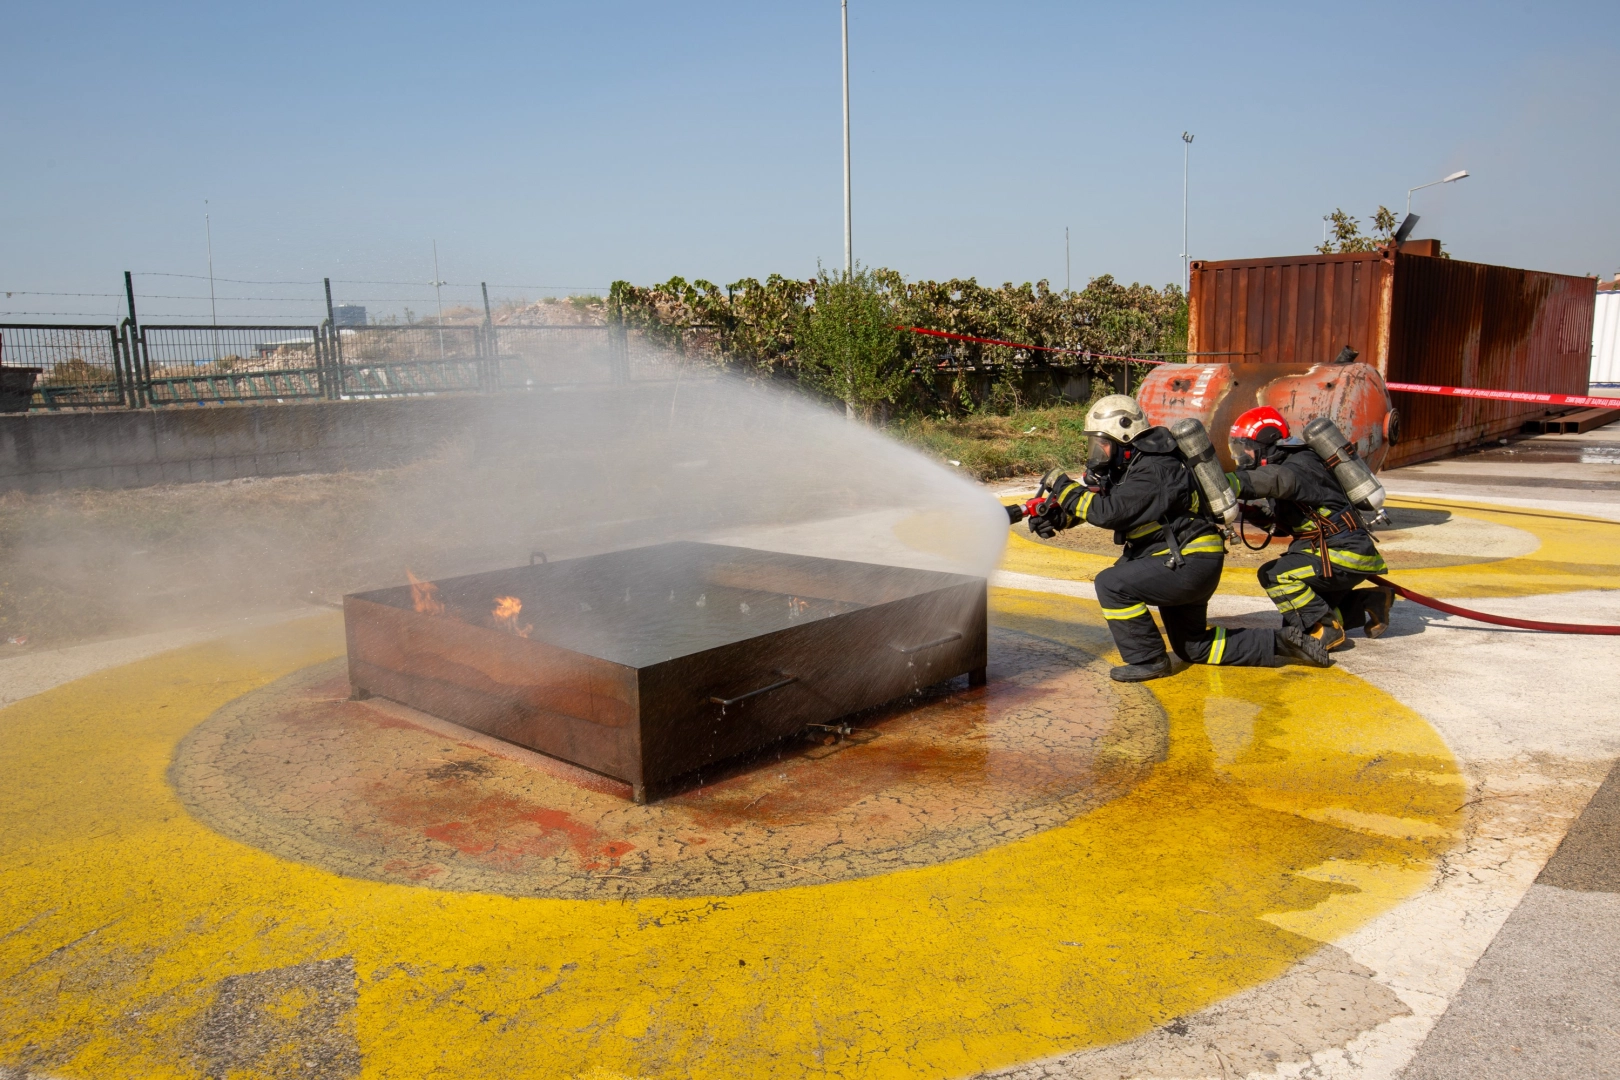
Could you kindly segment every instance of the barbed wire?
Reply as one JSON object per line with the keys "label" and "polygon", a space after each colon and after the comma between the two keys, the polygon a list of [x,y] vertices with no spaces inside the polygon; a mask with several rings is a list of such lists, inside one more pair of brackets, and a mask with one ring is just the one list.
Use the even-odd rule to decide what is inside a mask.
{"label": "barbed wire", "polygon": [[324,303],[323,298],[269,297],[245,296],[219,296],[211,297],[207,295],[198,296],[174,294],[148,294],[136,292],[137,299],[176,299],[202,301],[221,300],[278,303],[314,304],[319,305]]}
{"label": "barbed wire", "polygon": [[[523,289],[561,291],[575,289],[597,291],[607,291],[600,286],[564,285],[545,285],[531,284],[525,285],[490,283],[459,283],[446,281],[439,283],[442,287],[474,289],[485,287],[503,289]],[[434,282],[371,281],[364,280],[332,279],[332,284],[357,284],[433,288]]]}
{"label": "barbed wire", "polygon": [[7,297],[15,295],[28,296],[55,296],[78,297],[114,298],[123,298],[123,293],[58,292],[4,289],[3,291]]}
{"label": "barbed wire", "polygon": [[105,311],[97,312],[50,312],[28,311],[0,311],[0,316],[26,315],[31,316],[65,316],[107,318],[117,318],[117,315],[109,316]]}
{"label": "barbed wire", "polygon": [[[221,318],[295,320],[324,316],[324,296],[274,296],[147,293],[136,291],[136,300],[178,300],[196,303],[223,301],[297,309],[295,314],[264,311],[203,314],[196,312],[140,312],[143,321],[152,319],[217,320]],[[6,296],[114,299],[119,311],[33,310],[0,310],[0,318],[78,318],[115,321],[123,316],[124,293],[4,289]],[[414,296],[347,296],[333,301],[341,305],[357,304],[415,306],[432,303],[431,294]],[[487,288],[505,290],[606,292],[598,286],[489,284]],[[360,279],[332,279],[333,285],[370,285],[427,290],[433,289],[433,283]],[[234,284],[320,286],[322,281],[216,278],[212,281]],[[135,276],[174,278],[201,281],[211,280],[205,275],[140,270]],[[478,289],[482,284],[443,282],[441,288]],[[500,304],[512,303],[513,297],[496,298]],[[465,306],[466,301],[457,300],[457,306]]]}
{"label": "barbed wire", "polygon": [[321,286],[324,280],[318,279],[310,281],[298,280],[270,280],[238,279],[215,276],[166,272],[144,271],[131,271],[132,275],[137,276],[168,277],[185,278],[197,280],[247,284],[276,285],[302,285]]}
{"label": "barbed wire", "polygon": [[[106,312],[48,311],[0,311],[0,317],[15,316],[60,317],[85,317],[103,319],[118,319],[123,317],[117,314],[110,315]],[[170,318],[185,319],[207,319],[211,316],[193,313],[141,312],[142,321]],[[220,313],[221,318],[259,318],[292,319],[301,317],[294,315],[280,315],[259,313]]]}
{"label": "barbed wire", "polygon": [[[240,319],[281,319],[286,320],[301,319],[310,320],[310,316],[268,314],[263,312],[247,313],[227,313],[219,313],[219,318]],[[141,312],[141,321],[143,325],[154,319],[179,319],[208,320],[212,317],[204,314],[188,313],[153,313]],[[320,315],[315,321],[324,321],[324,315]],[[203,322],[205,326],[210,324]]]}
{"label": "barbed wire", "polygon": [[[307,281],[288,279],[237,279],[224,277],[171,272],[131,271],[136,276],[157,276],[232,283],[278,285],[305,285],[320,286],[324,284],[325,279]],[[483,287],[511,289],[562,290],[575,289],[597,291],[607,291],[605,287],[598,285],[564,285],[477,283],[443,281],[437,284],[442,287],[475,289]],[[430,288],[436,284],[432,281],[411,281],[332,278],[331,284],[354,284]],[[117,295],[113,294],[81,294],[86,295]]]}

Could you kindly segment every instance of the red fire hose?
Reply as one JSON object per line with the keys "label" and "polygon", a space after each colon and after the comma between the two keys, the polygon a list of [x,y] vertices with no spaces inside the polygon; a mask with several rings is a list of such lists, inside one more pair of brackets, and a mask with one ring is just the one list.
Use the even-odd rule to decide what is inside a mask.
{"label": "red fire hose", "polygon": [[1551,633],[1593,635],[1620,635],[1620,626],[1607,625],[1554,623],[1519,619],[1488,614],[1459,607],[1414,592],[1377,575],[1369,575],[1370,580],[1382,586],[1390,588],[1408,600],[1445,613],[1491,624]]}

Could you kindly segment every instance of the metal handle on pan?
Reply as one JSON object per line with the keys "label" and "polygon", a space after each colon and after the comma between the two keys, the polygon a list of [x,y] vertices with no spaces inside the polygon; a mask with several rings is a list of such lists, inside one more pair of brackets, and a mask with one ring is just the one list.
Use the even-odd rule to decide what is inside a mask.
{"label": "metal handle on pan", "polygon": [[890,646],[902,655],[909,655],[956,641],[963,637],[962,632],[954,631],[947,635],[924,643],[908,647]]}
{"label": "metal handle on pan", "polygon": [[[729,699],[716,696],[710,696],[710,702],[723,708],[732,706],[754,697],[762,695],[781,688],[798,681],[797,676],[788,675],[778,681],[768,685]],[[784,674],[779,671],[774,674]]]}

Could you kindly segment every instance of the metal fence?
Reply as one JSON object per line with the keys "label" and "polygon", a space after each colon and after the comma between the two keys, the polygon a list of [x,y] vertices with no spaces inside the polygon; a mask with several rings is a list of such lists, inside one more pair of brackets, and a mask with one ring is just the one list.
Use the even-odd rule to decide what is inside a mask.
{"label": "metal fence", "polygon": [[25,389],[19,389],[20,403],[46,409],[124,407],[134,404],[128,361],[128,340],[121,326],[84,324],[0,324],[0,369],[14,369],[6,388],[26,387],[32,374],[32,402],[27,398]]}
{"label": "metal fence", "polygon": [[417,325],[389,326],[340,327],[335,342],[341,365],[340,396],[369,397],[489,390],[493,380],[486,364],[486,328],[477,326],[434,327]]}
{"label": "metal fence", "polygon": [[145,405],[198,404],[326,397],[329,381],[323,328],[315,326],[209,326],[145,325],[139,331],[140,374],[136,384],[142,391]]}
{"label": "metal fence", "polygon": [[[152,407],[524,390],[547,386],[625,382],[633,378],[624,331],[616,326],[383,325],[334,328],[329,320],[318,325],[137,325],[126,319],[120,325],[0,324],[0,372],[4,372],[4,411]],[[646,371],[640,377],[659,377],[661,373]]]}

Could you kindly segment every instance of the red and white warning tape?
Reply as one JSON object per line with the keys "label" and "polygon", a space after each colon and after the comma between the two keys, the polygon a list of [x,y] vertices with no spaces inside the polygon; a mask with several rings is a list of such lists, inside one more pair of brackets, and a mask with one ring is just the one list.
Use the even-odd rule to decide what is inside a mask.
{"label": "red and white warning tape", "polygon": [[1620,398],[1593,397],[1577,395],[1551,394],[1415,384],[1392,382],[1386,382],[1386,387],[1390,390],[1434,395],[1540,404],[1577,406],[1620,409]]}

